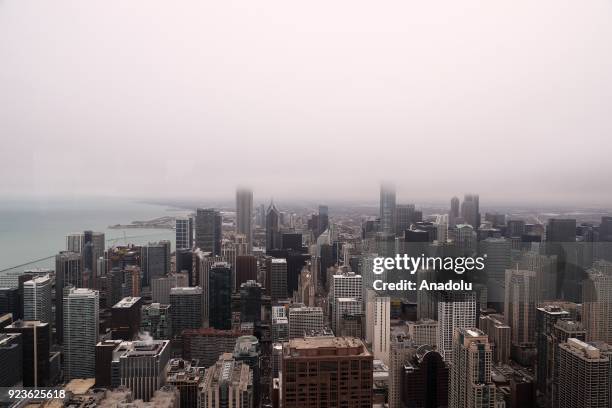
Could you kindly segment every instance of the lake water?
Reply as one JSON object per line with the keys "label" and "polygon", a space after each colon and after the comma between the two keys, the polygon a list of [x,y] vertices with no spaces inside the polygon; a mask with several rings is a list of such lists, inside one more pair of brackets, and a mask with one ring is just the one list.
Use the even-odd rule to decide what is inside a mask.
{"label": "lake water", "polygon": [[[163,216],[186,215],[188,211],[134,201],[105,198],[100,199],[48,200],[7,200],[0,202],[0,270],[10,268],[34,260],[50,256],[65,248],[65,238],[67,234],[87,230],[100,231],[105,233],[106,247],[127,242],[138,244],[143,244],[151,241],[170,240],[174,249],[175,239],[174,230],[166,229],[108,229],[109,225],[130,223],[137,220],[148,220]],[[54,260],[51,259],[27,266],[29,267],[54,267]]]}

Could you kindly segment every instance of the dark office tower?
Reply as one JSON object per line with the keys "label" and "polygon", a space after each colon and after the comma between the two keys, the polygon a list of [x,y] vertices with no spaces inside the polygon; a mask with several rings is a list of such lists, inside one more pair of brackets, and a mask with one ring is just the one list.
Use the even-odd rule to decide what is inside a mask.
{"label": "dark office tower", "polygon": [[[247,364],[252,371],[254,384],[261,384],[261,378],[260,359],[261,353],[258,339],[254,336],[251,335],[247,336],[242,336],[237,339],[233,355],[235,361]],[[259,407],[260,392],[262,387],[256,386],[253,391],[253,407]]]}
{"label": "dark office tower", "polygon": [[[176,271],[177,272],[187,271],[189,277],[191,275],[193,264],[193,250],[189,248],[178,248],[175,253]],[[191,287],[191,282],[189,282],[189,283]]]}
{"label": "dark office tower", "polygon": [[105,237],[104,233],[91,231],[88,230],[83,232],[83,240],[82,257],[84,276],[87,280],[83,284],[93,285],[97,276],[103,275],[103,271],[97,271],[97,260],[102,257],[104,257],[105,245]]}
{"label": "dark office tower", "polygon": [[394,216],[395,224],[394,231],[397,236],[402,236],[405,230],[409,229],[412,222],[415,222],[415,208],[414,204],[398,204],[396,207],[395,218]]}
{"label": "dark office tower", "polygon": [[139,331],[141,320],[141,316],[142,298],[138,297],[125,297],[111,308],[111,322],[112,338],[116,340],[120,339],[129,341],[135,338]]}
{"label": "dark office tower", "polygon": [[23,318],[23,309],[21,303],[21,297],[19,292],[19,288],[0,288],[0,316],[9,313],[12,315],[13,320],[15,320]]}
{"label": "dark office tower", "polygon": [[486,257],[485,268],[485,280],[488,292],[488,298],[490,302],[495,305],[497,310],[501,311],[501,306],[504,300],[504,286],[506,271],[511,266],[511,241],[505,238],[487,238],[479,243],[479,249],[481,256]]}
{"label": "dark office tower", "polygon": [[451,200],[450,204],[449,217],[449,226],[453,228],[456,224],[456,220],[460,218],[460,201],[458,197],[453,197]]}
{"label": "dark office tower", "polygon": [[252,224],[253,202],[253,193],[251,190],[242,188],[237,190],[236,195],[236,233],[244,235],[246,237],[248,246],[248,253],[251,253],[252,247]]}
{"label": "dark office tower", "polygon": [[290,340],[283,348],[282,360],[281,364],[283,376],[281,398],[283,408],[298,408],[315,406],[363,408],[372,406],[373,364],[373,357],[360,339],[348,337],[304,337]]}
{"label": "dark office tower", "polygon": [[380,187],[380,202],[379,207],[380,227],[380,231],[385,233],[392,234],[394,233],[395,223],[396,201],[396,194],[395,187],[390,184],[382,184]]}
{"label": "dark office tower", "polygon": [[62,344],[63,340],[63,294],[65,286],[83,287],[82,264],[81,254],[73,252],[63,251],[56,255],[55,264],[56,264],[55,271],[56,275],[55,280],[55,340],[58,344]]}
{"label": "dark office tower", "polygon": [[122,340],[105,340],[96,344],[95,353],[95,366],[96,370],[95,377],[95,386],[98,387],[109,388],[113,385],[112,380],[112,363],[114,350],[121,344]]}
{"label": "dark office tower", "polygon": [[0,370],[0,387],[11,387],[22,381],[23,355],[23,348],[22,335],[19,333],[0,333],[0,367],[9,368]]}
{"label": "dark office tower", "polygon": [[241,284],[240,291],[240,322],[251,322],[257,324],[261,321],[262,286],[255,281],[251,280]]}
{"label": "dark office tower", "polygon": [[3,330],[7,333],[20,333],[22,338],[23,352],[22,360],[23,386],[28,387],[44,386],[48,385],[48,381],[50,374],[50,368],[49,361],[50,353],[51,333],[49,324],[36,321],[23,321],[19,320],[8,326]]}
{"label": "dark office tower", "polygon": [[280,248],[281,244],[280,239],[280,213],[272,201],[266,213],[266,250],[268,251]]}
{"label": "dark office tower", "polygon": [[489,222],[491,223],[493,227],[504,227],[506,224],[506,218],[505,214],[497,213],[486,213],[485,216],[485,221]]}
{"label": "dark office tower", "polygon": [[281,248],[286,250],[290,250],[301,251],[303,247],[302,240],[302,233],[284,232],[281,237]]}
{"label": "dark office tower", "polygon": [[322,282],[322,286],[324,286],[327,290],[327,270],[334,265],[335,261],[334,263],[332,248],[329,244],[322,244],[320,247],[320,266],[319,275],[317,279],[318,282]]}
{"label": "dark office tower", "polygon": [[229,264],[224,262],[216,262],[211,268],[209,274],[209,326],[218,329],[227,330],[231,329],[231,303],[232,285],[231,268]]}
{"label": "dark office tower", "polygon": [[175,221],[176,243],[176,249],[191,249],[193,245],[193,228],[192,219],[188,217],[177,217]]}
{"label": "dark office tower", "polygon": [[329,226],[329,215],[328,210],[329,212],[328,206],[324,205],[319,205],[318,224],[318,235],[319,235],[325,231]]}
{"label": "dark office tower", "polygon": [[536,368],[537,388],[544,398],[546,408],[552,406],[553,374],[555,363],[554,359],[556,343],[553,333],[554,325],[560,320],[570,319],[570,313],[556,306],[550,305],[544,305],[536,309],[536,335],[537,361]]}
{"label": "dark office tower", "polygon": [[109,308],[113,306],[123,298],[123,282],[124,272],[118,267],[116,267],[111,269],[107,275],[106,290],[106,307]]}
{"label": "dark office tower", "polygon": [[546,228],[546,255],[557,255],[557,280],[556,284],[557,296],[566,300],[581,302],[580,295],[575,291],[580,291],[580,279],[577,275],[575,254],[576,244],[576,219],[556,219],[552,218],[548,220]]}
{"label": "dark office tower", "polygon": [[464,220],[464,222],[470,225],[476,229],[480,227],[479,197],[477,194],[465,194],[463,202],[461,206],[461,215]]}
{"label": "dark office tower", "polygon": [[244,256],[237,256],[236,259],[235,274],[236,272],[236,286],[235,290],[238,291],[242,284],[250,280],[256,281],[258,272],[257,261],[257,257],[250,255],[246,255]]}
{"label": "dark office tower", "polygon": [[431,345],[425,345],[418,348],[416,355],[403,367],[402,377],[401,402],[403,408],[444,408],[448,406],[449,378],[449,369],[438,352],[434,351]]}
{"label": "dark office tower", "polygon": [[177,388],[180,394],[180,408],[190,408],[199,406],[198,401],[199,397],[198,384],[202,381],[206,367],[199,367],[194,365],[195,361],[191,362],[178,358],[174,358],[169,361],[166,376],[166,384]]}
{"label": "dark office tower", "polygon": [[522,237],[525,233],[525,221],[521,220],[508,220],[507,223],[506,236],[509,238],[515,238]]}
{"label": "dark office tower", "polygon": [[205,252],[210,252],[214,255],[221,255],[222,225],[222,217],[219,211],[211,208],[206,209],[198,208],[196,212],[195,225],[195,246]]}
{"label": "dark office tower", "polygon": [[203,309],[202,304],[203,299],[201,287],[175,287],[170,289],[170,309],[172,322],[173,336],[176,337],[181,335],[184,329],[196,329],[202,327],[202,313]]}
{"label": "dark office tower", "polygon": [[266,261],[266,288],[268,293],[271,297],[274,300],[287,298],[287,260],[283,258],[268,258]]}
{"label": "dark office tower", "polygon": [[152,279],[163,277],[170,272],[171,245],[170,241],[166,240],[154,243],[149,243],[141,248],[142,287],[149,287]]}

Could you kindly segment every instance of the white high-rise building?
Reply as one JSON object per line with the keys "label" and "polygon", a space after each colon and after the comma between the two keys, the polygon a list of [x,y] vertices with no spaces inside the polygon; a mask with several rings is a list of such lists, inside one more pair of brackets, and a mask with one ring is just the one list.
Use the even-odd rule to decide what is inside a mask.
{"label": "white high-rise building", "polygon": [[321,307],[295,307],[289,309],[288,319],[289,321],[289,337],[290,339],[302,337],[306,334],[323,330],[324,326],[324,319]]}
{"label": "white high-rise building", "polygon": [[363,300],[362,277],[352,272],[344,272],[346,273],[332,275],[332,278],[330,283],[329,302],[331,309],[332,323],[331,321],[332,330],[337,331],[339,311],[337,311],[336,300],[342,298],[350,298],[361,304]]}
{"label": "white high-rise building", "polygon": [[[375,360],[376,359],[382,360],[385,364],[389,365],[389,357],[391,336],[390,325],[390,298],[385,296],[373,296],[375,297],[368,302],[368,318],[366,318],[368,324],[372,323],[373,330],[372,341],[372,349]],[[369,315],[373,313],[373,317]]]}
{"label": "white high-rise building", "polygon": [[40,321],[46,323],[52,323],[52,311],[51,307],[52,301],[52,281],[49,275],[46,275],[41,277],[36,277],[28,281],[23,284],[24,308],[24,320],[33,321]]}
{"label": "white high-rise building", "polygon": [[448,364],[452,364],[453,352],[453,334],[456,328],[476,327],[476,296],[474,292],[446,291],[448,292],[441,292],[438,303],[438,323],[439,327],[438,336],[438,350],[444,359]]}
{"label": "white high-rise building", "polygon": [[64,292],[63,303],[63,333],[64,371],[65,379],[86,378],[95,378],[95,348],[98,341],[99,329],[99,295],[98,291],[82,288],[69,288]]}

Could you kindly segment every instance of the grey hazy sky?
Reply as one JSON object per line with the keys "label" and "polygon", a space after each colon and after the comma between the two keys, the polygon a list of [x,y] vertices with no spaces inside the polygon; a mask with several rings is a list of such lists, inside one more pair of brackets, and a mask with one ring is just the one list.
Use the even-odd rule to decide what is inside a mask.
{"label": "grey hazy sky", "polygon": [[96,194],[151,197],[232,197],[236,185],[251,185],[257,197],[376,200],[379,180],[395,181],[400,201],[438,200],[468,191],[481,193],[481,202],[558,202],[612,204],[612,1],[606,0],[417,1],[413,0],[207,1],[100,0],[96,1],[0,0],[0,195]]}

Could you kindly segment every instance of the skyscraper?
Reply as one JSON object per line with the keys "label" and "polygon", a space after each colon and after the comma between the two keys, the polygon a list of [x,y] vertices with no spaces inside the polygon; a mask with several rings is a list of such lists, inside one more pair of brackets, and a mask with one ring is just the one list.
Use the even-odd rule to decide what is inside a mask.
{"label": "skyscraper", "polygon": [[55,264],[56,264],[55,271],[56,275],[55,280],[55,298],[56,314],[55,318],[56,340],[61,345],[63,341],[63,330],[64,326],[63,321],[64,314],[62,301],[65,287],[70,285],[76,287],[83,287],[81,255],[79,253],[63,251],[56,255]]}
{"label": "skyscraper", "polygon": [[248,244],[248,253],[251,253],[252,243],[252,224],[253,202],[253,191],[242,188],[237,190],[236,195],[236,232],[245,236]]}
{"label": "skyscraper", "polygon": [[151,280],[159,278],[164,276],[170,272],[171,242],[167,240],[156,242],[151,242],[141,247],[141,260],[142,286],[149,287]]}
{"label": "skyscraper", "polygon": [[284,299],[288,297],[287,282],[287,260],[283,258],[268,258],[266,264],[266,281],[267,291],[273,300]]}
{"label": "skyscraper", "polygon": [[141,399],[146,402],[150,400],[156,390],[165,385],[165,380],[166,368],[171,356],[170,344],[170,340],[153,340],[147,341],[123,342],[113,353],[118,360],[120,384],[130,389],[134,399]]}
{"label": "skyscraper", "polygon": [[570,318],[570,313],[556,306],[546,304],[536,309],[536,341],[537,353],[536,374],[538,391],[543,395],[545,404],[548,407],[552,405],[553,374],[555,365],[555,350],[557,343],[553,335],[553,330],[556,323],[560,320]]}
{"label": "skyscraper", "polygon": [[28,281],[24,282],[23,286],[24,296],[24,320],[35,320],[47,323],[53,323],[52,310],[52,281],[49,275],[46,275],[41,277],[36,277]]}
{"label": "skyscraper", "polygon": [[142,298],[138,297],[125,297],[111,308],[111,321],[112,339],[133,340],[139,332],[141,323],[141,318]]}
{"label": "skyscraper", "polygon": [[584,282],[583,287],[583,319],[587,334],[587,341],[602,341],[612,345],[612,264],[601,262],[588,271],[587,278]]}
{"label": "skyscraper", "polygon": [[411,407],[435,408],[448,406],[449,382],[449,369],[438,352],[434,351],[432,346],[426,345],[419,347],[416,355],[403,367],[402,374],[402,389],[401,396],[402,406]]}
{"label": "skyscraper", "polygon": [[373,362],[373,358],[361,340],[349,337],[309,337],[290,340],[283,349],[282,362],[282,388],[281,395],[283,408],[301,408],[307,406],[325,406],[332,407],[363,408],[372,406]]}
{"label": "skyscraper", "polygon": [[205,209],[199,208],[196,210],[195,227],[195,246],[206,252],[210,252],[215,255],[221,255],[222,225],[222,219],[221,214],[216,210],[211,208]]}
{"label": "skyscraper", "polygon": [[380,227],[381,232],[388,234],[394,234],[396,205],[396,196],[395,187],[390,184],[381,184],[380,189],[380,203],[379,207]]}
{"label": "skyscraper", "polygon": [[476,194],[465,194],[463,203],[461,205],[461,215],[464,220],[464,222],[472,226],[474,229],[478,229],[480,225],[481,216],[479,210],[479,196]]}
{"label": "skyscraper", "polygon": [[318,224],[317,226],[318,232],[317,236],[324,232],[329,226],[329,210],[327,205],[319,205],[318,210]]}
{"label": "skyscraper", "polygon": [[496,388],[491,379],[492,357],[492,349],[487,336],[477,328],[458,328],[454,330],[453,341],[453,355],[451,369],[449,404],[449,408],[494,408],[496,401]]}
{"label": "skyscraper", "polygon": [[199,385],[199,402],[197,406],[213,408],[233,407],[250,408],[254,408],[253,399],[253,390],[254,384],[250,368],[246,363],[237,361],[233,357],[231,353],[224,353],[219,358],[217,362],[212,366],[206,369],[203,381]]}
{"label": "skyscraper", "polygon": [[142,306],[142,313],[140,331],[149,333],[152,338],[157,340],[172,339],[172,322],[170,308],[170,304],[150,303],[152,304]]}
{"label": "skyscraper", "polygon": [[271,202],[266,213],[265,223],[266,229],[266,251],[270,251],[281,247],[280,224],[280,213],[273,202]]}
{"label": "skyscraper", "polygon": [[337,304],[338,299],[353,299],[357,304],[360,310],[362,310],[363,299],[362,298],[363,293],[362,286],[362,276],[354,273],[354,272],[332,274],[329,295],[329,302],[332,320],[331,319],[332,330],[337,331],[338,320],[341,315]]}
{"label": "skyscraper", "polygon": [[261,321],[262,288],[260,284],[251,280],[242,284],[240,288],[240,322],[251,322],[257,324]]}
{"label": "skyscraper", "polygon": [[175,222],[176,242],[176,249],[191,249],[193,245],[193,227],[192,218],[188,217],[177,217]]}
{"label": "skyscraper", "polygon": [[185,329],[196,329],[201,327],[203,322],[202,315],[202,300],[203,302],[202,289],[199,287],[178,287],[171,288],[169,298],[171,316],[172,322],[173,336],[180,336]]}
{"label": "skyscraper", "polygon": [[39,387],[48,385],[50,374],[50,360],[51,330],[49,324],[36,321],[25,321],[19,320],[4,328],[4,332],[9,333],[19,333],[22,337],[22,348],[23,354],[21,371],[23,375],[23,386],[28,387]]}
{"label": "skyscraper", "polygon": [[231,305],[232,283],[232,277],[230,265],[225,262],[216,262],[211,268],[209,274],[208,301],[209,301],[208,308],[209,312],[208,317],[209,326],[218,329],[227,330],[231,328]]}
{"label": "skyscraper", "polygon": [[396,210],[394,220],[395,224],[394,231],[397,236],[403,236],[405,230],[409,229],[409,228],[412,223],[417,221],[415,218],[415,204],[396,204]]}
{"label": "skyscraper", "polygon": [[236,256],[235,276],[236,286],[235,290],[239,290],[241,285],[246,282],[250,280],[257,280],[258,271],[257,258],[252,255],[244,255],[242,256]]}
{"label": "skyscraper", "polygon": [[395,333],[391,336],[390,343],[389,376],[388,398],[389,404],[389,408],[402,408],[401,394],[404,387],[402,383],[402,375],[405,365],[409,363],[417,353],[417,345],[404,333]]}
{"label": "skyscraper", "polygon": [[99,296],[98,291],[82,288],[71,288],[65,292],[63,299],[64,327],[64,375],[66,379],[83,378],[95,378],[95,348],[98,341],[99,320]]}
{"label": "skyscraper", "polygon": [[[558,379],[559,385],[558,408],[572,408],[576,407],[595,408],[609,408],[612,398],[610,394],[611,386],[611,371],[612,365],[610,360],[612,353],[604,353],[600,348],[571,337],[566,343],[559,345]],[[605,345],[605,352],[609,347]]]}
{"label": "skyscraper", "polygon": [[[511,266],[511,241],[504,238],[488,238],[478,242],[480,254],[486,257],[485,268],[488,297],[489,302],[501,306],[504,301],[504,286],[506,270]],[[501,310],[500,306],[496,309]]]}
{"label": "skyscraper", "polygon": [[449,219],[449,226],[454,227],[456,224],[457,219],[460,217],[460,201],[458,197],[453,197],[451,200],[450,204]]}
{"label": "skyscraper", "polygon": [[506,272],[504,311],[504,315],[512,330],[512,344],[520,346],[535,344],[535,330],[537,298],[536,277],[536,273],[532,271],[513,269],[508,269]]}
{"label": "skyscraper", "polygon": [[390,339],[390,317],[391,313],[390,308],[390,297],[376,297],[373,301],[374,305],[373,310],[374,314],[373,325],[373,332],[372,349],[375,358],[381,360],[386,364],[389,364]]}
{"label": "skyscraper", "polygon": [[23,336],[19,333],[0,333],[0,367],[11,368],[0,370],[0,387],[12,387],[22,382],[23,376]]}
{"label": "skyscraper", "polygon": [[472,292],[444,291],[439,294],[438,309],[438,322],[439,326],[438,343],[438,350],[448,364],[452,364],[453,355],[453,334],[457,328],[475,327],[476,323],[476,294]]}
{"label": "skyscraper", "polygon": [[291,307],[288,314],[289,328],[289,337],[290,339],[302,337],[312,332],[320,332],[324,327],[324,319],[321,307]]}

